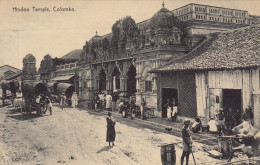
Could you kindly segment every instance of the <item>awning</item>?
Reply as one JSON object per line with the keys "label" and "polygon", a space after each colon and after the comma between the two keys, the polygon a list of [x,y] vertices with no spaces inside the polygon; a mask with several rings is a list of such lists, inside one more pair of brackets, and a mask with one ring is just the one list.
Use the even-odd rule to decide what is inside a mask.
{"label": "awning", "polygon": [[71,96],[75,90],[75,89],[74,85],[66,83],[58,83],[57,86],[57,93],[60,94],[66,94],[67,97],[67,95]]}
{"label": "awning", "polygon": [[58,76],[51,79],[51,80],[58,81],[63,81],[68,80],[74,77],[74,75],[69,75],[67,76]]}

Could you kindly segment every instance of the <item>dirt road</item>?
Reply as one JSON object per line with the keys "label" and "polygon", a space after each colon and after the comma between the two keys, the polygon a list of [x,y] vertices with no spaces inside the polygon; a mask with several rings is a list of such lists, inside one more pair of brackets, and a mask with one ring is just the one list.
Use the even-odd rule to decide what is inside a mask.
{"label": "dirt road", "polygon": [[[153,164],[156,165],[161,164],[160,149],[160,145],[164,143],[172,143],[181,141],[181,138],[140,127],[132,127],[117,121],[116,128],[117,135],[114,147],[109,147],[105,141],[106,131],[106,121],[104,116],[91,114],[85,110],[81,110],[69,108],[62,110],[58,107],[54,107],[53,116],[48,114],[38,117],[32,115],[22,114],[10,107],[2,107],[0,110],[0,159],[0,164],[33,164],[37,165],[46,164],[97,164],[120,165],[125,164],[129,165],[134,164],[149,165]],[[207,154],[200,150],[203,145],[197,142],[195,152],[196,161],[202,163],[206,161],[215,161],[211,158]],[[181,149],[177,145],[176,150],[177,163],[181,154]],[[190,161],[192,165],[192,157]]]}

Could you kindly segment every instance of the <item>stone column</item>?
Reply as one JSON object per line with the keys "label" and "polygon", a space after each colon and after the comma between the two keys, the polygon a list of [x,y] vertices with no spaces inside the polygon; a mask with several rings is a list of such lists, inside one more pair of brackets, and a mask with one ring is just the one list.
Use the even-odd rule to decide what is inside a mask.
{"label": "stone column", "polygon": [[99,83],[100,77],[99,76],[95,76],[95,79],[96,83],[94,84],[94,88],[95,90],[99,90]]}
{"label": "stone column", "polygon": [[125,80],[124,76],[120,76],[120,91],[122,91],[122,92],[126,90],[124,90],[125,84]]}

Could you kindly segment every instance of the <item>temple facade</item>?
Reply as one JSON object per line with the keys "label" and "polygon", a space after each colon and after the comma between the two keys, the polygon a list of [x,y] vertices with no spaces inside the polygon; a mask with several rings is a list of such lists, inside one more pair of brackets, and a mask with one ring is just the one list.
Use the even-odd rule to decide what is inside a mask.
{"label": "temple facade", "polygon": [[[126,98],[135,97],[137,104],[140,104],[142,98],[145,98],[148,107],[152,109],[156,109],[162,105],[161,92],[157,89],[163,82],[165,87],[168,83],[172,83],[171,78],[163,81],[156,74],[148,72],[163,65],[173,59],[179,59],[190,52],[195,48],[200,46],[210,33],[227,31],[232,29],[250,25],[254,23],[249,15],[247,11],[220,8],[194,4],[190,4],[178,9],[171,11],[165,8],[163,3],[162,8],[149,19],[137,24],[131,17],[126,17],[116,22],[112,27],[112,33],[101,36],[97,34],[84,44],[82,51],[81,56],[77,63],[77,70],[79,89],[79,97],[89,102],[94,98],[94,93],[99,91],[104,92],[116,91],[120,93],[120,98]],[[226,17],[229,17],[228,13],[232,15],[232,21],[225,21]],[[161,112],[155,111],[157,116],[163,117]],[[219,15],[219,19],[212,20],[215,15]],[[198,13],[205,13],[200,16],[198,18]]]}

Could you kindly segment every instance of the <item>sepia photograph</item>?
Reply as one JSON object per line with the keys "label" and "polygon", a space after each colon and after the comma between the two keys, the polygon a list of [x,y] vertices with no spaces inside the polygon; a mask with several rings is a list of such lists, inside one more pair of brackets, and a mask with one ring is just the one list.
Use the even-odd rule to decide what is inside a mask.
{"label": "sepia photograph", "polygon": [[0,0],[0,165],[205,165],[260,165],[260,0],[85,0]]}

